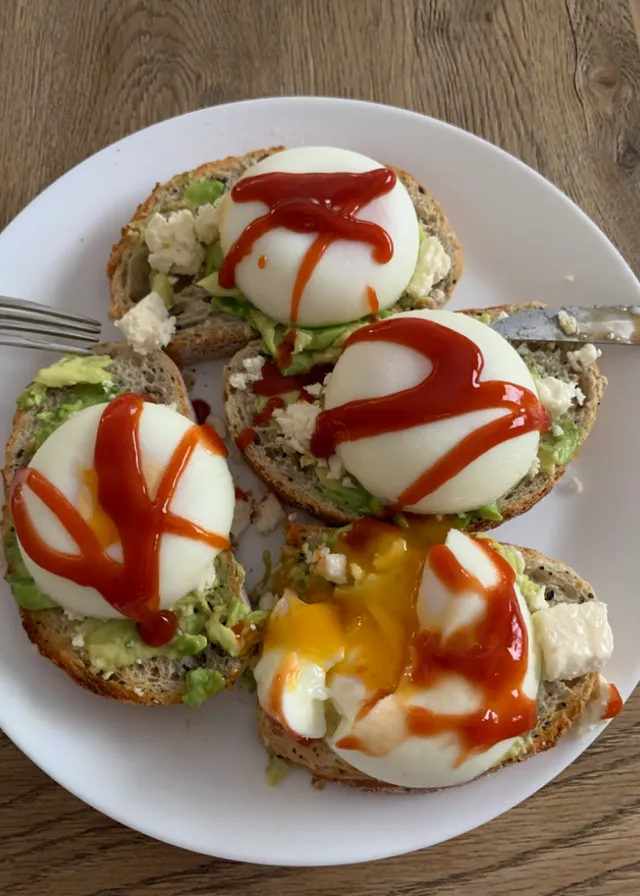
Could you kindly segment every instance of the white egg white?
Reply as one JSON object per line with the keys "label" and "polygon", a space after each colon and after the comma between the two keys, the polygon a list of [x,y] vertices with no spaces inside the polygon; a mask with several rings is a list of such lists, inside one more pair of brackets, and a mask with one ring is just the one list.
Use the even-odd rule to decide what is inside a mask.
{"label": "white egg white", "polygon": [[[235,501],[233,483],[224,457],[211,454],[199,445],[193,453],[181,478],[170,505],[170,511],[223,537],[228,537]],[[106,405],[102,404],[81,410],[56,429],[35,454],[29,466],[39,471],[76,507],[85,488],[80,477],[83,470],[92,468],[99,420]],[[208,574],[219,550],[185,537],[169,534],[162,536],[160,552],[160,608],[166,609],[198,586]],[[194,424],[184,416],[163,405],[145,402],[139,425],[139,446],[143,473],[151,496],[155,495],[162,474],[185,432]],[[27,569],[40,590],[69,612],[77,615],[101,618],[118,618],[122,615],[112,608],[96,589],[79,585],[45,570],[30,559],[23,546],[19,544]],[[79,549],[57,518],[28,487],[24,490],[26,506],[37,532],[54,549],[77,554]],[[115,559],[122,559],[121,545],[115,544],[108,550]]]}
{"label": "white egg white", "polygon": [[[377,198],[359,211],[356,216],[360,220],[373,222],[383,227],[392,239],[394,248],[393,256],[388,263],[380,264],[373,259],[371,245],[355,241],[337,240],[326,250],[304,290],[296,324],[303,327],[321,327],[357,320],[371,312],[366,290],[370,285],[376,291],[380,309],[386,309],[397,301],[409,282],[416,266],[419,245],[418,222],[414,206],[404,185],[398,180],[390,192]],[[249,300],[268,316],[283,324],[291,323],[291,305],[294,286],[302,260],[318,234],[299,234],[281,227],[269,232],[256,241],[250,253],[236,267],[236,285]],[[317,172],[339,172],[360,173],[383,167],[379,163],[356,152],[330,147],[301,147],[274,154],[248,169],[243,178],[271,172],[312,173]],[[228,193],[221,207],[220,226],[221,245],[225,255],[250,223],[265,214],[269,208],[262,202],[238,203]],[[258,261],[263,255],[267,264],[260,268]]]}
{"label": "white egg white", "polygon": [[[394,785],[419,788],[445,787],[466,782],[484,773],[501,760],[518,738],[505,739],[484,752],[470,756],[460,763],[461,742],[454,730],[432,737],[407,737],[404,716],[405,706],[419,706],[440,714],[453,715],[473,712],[483,708],[484,693],[475,683],[453,673],[443,677],[431,687],[398,692],[383,699],[362,719],[357,719],[362,707],[372,696],[358,677],[331,673],[331,666],[339,657],[331,658],[319,665],[298,654],[299,673],[293,686],[285,688],[282,705],[285,724],[298,736],[316,738],[325,736],[324,700],[331,699],[341,719],[336,731],[325,739],[332,750],[349,764],[374,778]],[[462,627],[479,621],[486,610],[485,597],[472,589],[466,594],[451,593],[426,561],[416,607],[420,626],[441,633],[446,637]],[[487,588],[497,583],[497,572],[487,555],[472,538],[452,529],[445,542],[462,567]],[[524,599],[516,585],[516,594],[528,634],[528,660],[522,689],[529,698],[536,698],[541,672],[540,650],[534,639],[530,614]],[[269,695],[272,684],[284,657],[283,651],[275,647],[264,653],[255,670],[260,704],[269,713]],[[375,756],[336,745],[342,738],[353,734],[366,740],[380,755]],[[288,613],[287,603],[283,598],[277,605],[276,613]]]}
{"label": "white egg white", "polygon": [[[496,409],[467,413],[411,428],[343,443],[337,447],[337,453],[345,468],[372,494],[392,503],[429,468],[470,433],[503,415],[506,411]],[[492,502],[504,495],[527,475],[538,449],[539,433],[535,431],[510,439],[486,452],[418,503],[405,509],[424,514],[465,513]],[[385,396],[413,387],[426,378],[432,367],[431,363],[416,351],[397,344],[382,341],[357,343],[348,346],[335,365],[325,393],[325,409],[331,409],[355,400]],[[533,379],[522,358],[510,344],[488,326],[466,315],[447,311],[422,311],[405,312],[397,317],[424,318],[461,333],[474,342],[483,353],[485,364],[479,381],[501,380],[525,387],[536,394]]]}
{"label": "white egg white", "polygon": [[[358,750],[337,748],[336,741],[358,729],[356,718],[361,702],[333,700],[343,713],[343,719],[329,743],[333,750],[352,766],[377,779],[394,785],[421,788],[439,788],[464,783],[484,773],[500,761],[516,742],[517,738],[503,740],[484,752],[475,754],[459,763],[461,743],[453,731],[430,737],[397,737],[397,745],[384,756],[370,756]],[[407,705],[419,706],[444,715],[478,711],[483,705],[483,693],[472,682],[453,674],[440,680],[436,687],[415,692],[392,695],[380,703],[379,717],[370,719],[368,734],[383,744],[397,732],[392,729],[400,714],[398,710]],[[471,591],[466,595],[451,594],[435,574],[427,559],[419,594],[417,608],[420,625],[435,631],[446,629],[449,633],[480,618],[485,606],[482,596]],[[478,579],[486,587],[496,583],[497,575],[485,552],[468,536],[453,529],[448,535],[446,543],[462,567]],[[516,594],[528,634],[528,662],[522,690],[531,700],[537,696],[541,672],[540,651],[534,639],[530,613],[522,595],[516,585]]]}

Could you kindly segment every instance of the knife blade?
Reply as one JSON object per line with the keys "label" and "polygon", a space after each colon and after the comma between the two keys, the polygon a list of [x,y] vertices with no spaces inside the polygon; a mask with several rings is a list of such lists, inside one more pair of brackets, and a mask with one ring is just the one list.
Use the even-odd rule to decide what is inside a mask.
{"label": "knife blade", "polygon": [[590,343],[603,344],[631,344],[640,343],[640,306],[568,306],[561,308],[529,308],[518,311],[492,323],[492,328],[509,341]]}

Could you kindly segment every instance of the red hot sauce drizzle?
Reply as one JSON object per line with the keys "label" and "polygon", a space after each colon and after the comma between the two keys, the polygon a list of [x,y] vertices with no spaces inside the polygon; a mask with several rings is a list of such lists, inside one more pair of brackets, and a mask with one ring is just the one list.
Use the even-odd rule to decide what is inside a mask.
{"label": "red hot sauce drizzle", "polygon": [[485,359],[476,344],[462,334],[429,320],[417,318],[391,318],[357,329],[345,343],[345,349],[356,343],[386,341],[414,349],[430,361],[433,366],[428,376],[415,386],[387,396],[353,401],[319,414],[310,449],[316,457],[326,458],[334,453],[337,445],[385,433],[399,431],[474,411],[505,408],[508,413],[470,433],[428,469],[397,498],[394,510],[415,504],[436,490],[484,453],[501,443],[534,430],[546,432],[550,424],[549,416],[534,393],[524,387],[503,381],[480,381]]}
{"label": "red hot sauce drizzle", "polygon": [[[143,396],[127,393],[117,397],[106,406],[99,423],[94,456],[99,506],[111,519],[119,535],[123,556],[122,563],[109,556],[93,530],[69,500],[45,476],[29,466],[16,473],[11,496],[11,511],[19,539],[28,556],[43,569],[83,586],[95,588],[116,611],[138,623],[139,636],[151,646],[159,646],[171,640],[177,629],[177,618],[173,611],[159,610],[159,556],[163,534],[174,534],[201,542],[221,550],[230,547],[227,539],[173,513],[169,508],[181,478],[196,447],[200,445],[211,453],[226,456],[226,448],[209,426],[193,426],[186,431],[167,465],[154,498],[150,497],[142,470],[138,433],[144,402]],[[77,545],[79,554],[70,554],[55,550],[39,535],[28,513],[24,496],[24,487],[29,487],[56,516]]]}
{"label": "red hot sauce drizzle", "polygon": [[303,292],[319,262],[330,245],[339,239],[371,244],[373,260],[380,264],[388,263],[393,256],[393,242],[387,231],[376,223],[358,219],[357,213],[377,198],[392,191],[397,181],[395,173],[389,169],[379,168],[361,173],[300,173],[272,172],[242,179],[232,188],[231,197],[236,203],[262,201],[268,208],[268,212],[251,222],[233,244],[225,257],[219,272],[219,284],[225,288],[234,288],[237,265],[250,254],[255,243],[267,233],[278,228],[284,228],[297,233],[317,234],[302,260],[293,289],[290,317],[291,323],[296,324]]}
{"label": "red hot sauce drizzle", "polygon": [[[410,690],[434,687],[443,676],[453,673],[461,676],[478,687],[483,695],[482,708],[475,712],[460,715],[435,713],[422,707],[403,704],[407,736],[426,737],[454,731],[460,738],[461,750],[457,763],[462,763],[471,755],[485,751],[503,740],[519,736],[535,728],[537,719],[537,701],[524,694],[523,686],[528,664],[528,634],[514,588],[515,573],[511,565],[479,538],[476,543],[486,552],[497,573],[497,584],[486,588],[462,567],[450,549],[442,543],[431,547],[427,561],[438,577],[454,596],[475,591],[484,597],[486,611],[477,623],[466,626],[444,639],[440,633],[424,629],[415,631],[410,641],[406,666],[396,689]],[[376,536],[382,524],[369,520],[361,520],[347,534],[351,544],[361,547]],[[369,755],[386,755],[354,732],[337,741],[338,748],[358,750]],[[389,695],[389,690],[376,695],[364,705],[356,719],[356,723],[371,711],[380,700]]]}

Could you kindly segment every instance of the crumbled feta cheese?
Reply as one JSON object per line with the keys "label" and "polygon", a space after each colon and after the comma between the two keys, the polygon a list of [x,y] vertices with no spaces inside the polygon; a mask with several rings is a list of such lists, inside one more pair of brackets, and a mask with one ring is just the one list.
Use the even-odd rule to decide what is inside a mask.
{"label": "crumbled feta cheese", "polygon": [[193,275],[197,273],[204,259],[204,249],[198,241],[196,235],[196,223],[192,212],[186,209],[172,212],[167,219],[157,212],[149,220],[145,234],[145,240],[150,251],[149,262],[151,267],[166,274],[171,273]]}
{"label": "crumbled feta cheese", "polygon": [[311,438],[315,429],[316,419],[321,409],[316,405],[306,402],[295,402],[282,409],[276,411],[273,416],[282,431],[286,443],[299,453],[304,454],[309,451]]}
{"label": "crumbled feta cheese", "polygon": [[567,358],[572,369],[577,372],[581,372],[594,363],[603,353],[592,344],[586,344],[578,350],[567,353]]}
{"label": "crumbled feta cheese", "polygon": [[151,292],[144,298],[134,305],[115,325],[123,334],[128,343],[140,354],[145,355],[150,351],[167,346],[176,329],[176,320],[175,316],[170,316],[163,300],[157,292]]}
{"label": "crumbled feta cheese", "polygon": [[255,523],[257,529],[262,535],[273,531],[284,519],[285,515],[281,505],[276,496],[272,492],[261,499],[257,507]]}
{"label": "crumbled feta cheese", "polygon": [[560,310],[557,316],[560,329],[568,336],[576,335],[579,331],[579,327],[577,319],[564,310]]}
{"label": "crumbled feta cheese", "polygon": [[554,424],[551,428],[551,434],[556,438],[562,437],[564,433],[563,429],[559,424]]}
{"label": "crumbled feta cheese", "polygon": [[216,433],[223,441],[227,436],[227,426],[225,421],[220,417],[211,413],[205,421]]}
{"label": "crumbled feta cheese", "polygon": [[271,592],[267,592],[261,596],[258,603],[258,608],[261,610],[273,610],[278,600],[277,596]]}
{"label": "crumbled feta cheese", "polygon": [[613,653],[613,636],[607,617],[607,606],[601,602],[592,600],[581,604],[562,603],[544,609],[532,615],[534,631],[542,652],[544,673],[543,681],[569,680],[601,669]]}
{"label": "crumbled feta cheese", "polygon": [[143,660],[141,658],[137,658],[135,662],[136,662],[136,665],[141,665],[143,664]]}
{"label": "crumbled feta cheese", "polygon": [[139,687],[134,687],[133,690],[136,695],[141,697],[144,693],[143,689]]}
{"label": "crumbled feta cheese", "polygon": [[323,390],[323,387],[321,383],[313,383],[304,387],[306,392],[315,397],[319,397]]}
{"label": "crumbled feta cheese", "polygon": [[[532,461],[530,467],[528,471],[528,477],[533,478],[539,473],[540,469],[540,458],[536,455]],[[460,516],[464,516],[464,514],[460,514]]]}
{"label": "crumbled feta cheese", "polygon": [[80,648],[84,648],[85,644],[84,636],[82,634],[78,634],[73,637],[72,642],[72,647]]}
{"label": "crumbled feta cheese", "polygon": [[314,572],[335,584],[346,584],[347,580],[347,558],[345,554],[327,552],[323,554],[315,565]]}
{"label": "crumbled feta cheese", "polygon": [[570,490],[576,493],[581,493],[583,490],[583,485],[582,481],[575,476],[573,476],[567,479],[567,485]]}
{"label": "crumbled feta cheese", "polygon": [[234,372],[229,377],[229,382],[232,387],[241,390],[245,390],[249,384],[256,382],[262,379],[262,370],[266,361],[265,357],[260,355],[249,358],[243,360],[244,372]]}
{"label": "crumbled feta cheese", "polygon": [[535,381],[539,399],[542,404],[549,412],[553,420],[567,412],[577,394],[577,388],[574,384],[563,381],[554,377],[549,376]]}
{"label": "crumbled feta cheese", "polygon": [[216,580],[216,573],[215,566],[213,562],[209,568],[205,569],[198,582],[195,589],[198,595],[205,595],[212,587]]}
{"label": "crumbled feta cheese", "polygon": [[237,541],[251,524],[252,510],[251,506],[248,501],[241,499],[236,501],[232,523],[230,528],[230,532],[233,538]]}
{"label": "crumbled feta cheese", "polygon": [[336,453],[328,457],[328,469],[327,478],[333,480],[340,480],[344,474],[345,471],[342,462]]}
{"label": "crumbled feta cheese", "polygon": [[410,282],[406,289],[407,294],[415,298],[420,298],[428,296],[433,286],[441,281],[448,273],[451,267],[451,261],[440,241],[434,236],[430,236],[423,241],[420,246],[416,267]]}
{"label": "crumbled feta cheese", "polygon": [[197,239],[204,244],[209,244],[214,242],[218,236],[219,230],[220,206],[220,198],[213,203],[209,203],[202,205],[198,208],[195,220],[195,228]]}
{"label": "crumbled feta cheese", "polygon": [[584,392],[576,385],[574,388],[574,392],[577,404],[582,407],[586,399]]}
{"label": "crumbled feta cheese", "polygon": [[508,318],[509,314],[505,311],[501,310],[495,315],[494,322],[498,322]]}

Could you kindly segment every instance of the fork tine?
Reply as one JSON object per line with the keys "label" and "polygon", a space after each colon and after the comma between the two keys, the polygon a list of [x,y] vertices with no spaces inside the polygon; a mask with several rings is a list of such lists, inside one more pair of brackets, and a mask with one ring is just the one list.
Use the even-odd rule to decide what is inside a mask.
{"label": "fork tine", "polygon": [[53,318],[64,321],[93,330],[99,330],[101,326],[99,322],[93,319],[60,311],[60,310],[29,301],[16,299],[0,295],[0,313],[16,317],[31,318],[38,315],[48,318]]}
{"label": "fork tine", "polygon": [[100,338],[100,331],[83,330],[72,325],[54,321],[38,320],[28,321],[21,319],[9,319],[3,320],[0,315],[0,332],[11,332],[77,339],[92,342],[98,342]]}
{"label": "fork tine", "polygon": [[0,346],[4,346],[35,349],[80,355],[92,355],[91,349],[86,347],[58,342],[44,342],[26,337],[17,336],[9,337],[5,337],[0,334]]}

